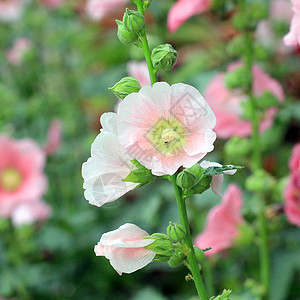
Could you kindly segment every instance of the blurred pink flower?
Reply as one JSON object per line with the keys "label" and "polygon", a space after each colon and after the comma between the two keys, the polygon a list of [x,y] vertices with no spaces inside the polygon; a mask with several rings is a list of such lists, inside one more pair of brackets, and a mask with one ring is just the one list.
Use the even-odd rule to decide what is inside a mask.
{"label": "blurred pink flower", "polygon": [[49,218],[51,214],[51,209],[49,205],[44,202],[39,200],[39,201],[30,202],[28,203],[24,203],[19,205],[13,210],[11,218],[12,218],[12,221],[15,226],[19,226],[27,224],[31,224],[35,222],[36,221],[40,221],[45,220]]}
{"label": "blurred pink flower", "polygon": [[86,10],[87,14],[91,19],[96,20],[100,20],[106,15],[110,13],[114,10],[118,8],[126,5],[128,1],[126,0],[89,0],[87,1]]}
{"label": "blurred pink flower", "polygon": [[[227,89],[224,81],[225,73],[218,73],[209,84],[206,90],[205,97],[207,101],[212,108],[216,116],[217,120],[215,130],[219,138],[227,139],[233,136],[246,137],[251,135],[252,131],[252,126],[250,121],[242,119],[243,109],[242,111],[241,103],[247,99],[247,96],[243,94],[241,90],[237,89],[233,90]],[[261,96],[264,92],[269,91],[281,101],[284,100],[283,90],[280,83],[261,70],[257,65],[254,65],[252,69],[253,79],[253,90],[254,96]],[[266,129],[270,128],[273,123],[274,116],[277,110],[275,107],[271,107],[267,111],[260,123],[260,132],[264,132]],[[229,65],[228,71],[232,71],[242,64],[238,62]]]}
{"label": "blurred pink flower", "polygon": [[191,17],[198,14],[202,13],[210,9],[211,4],[211,0],[177,0],[177,1],[172,7],[169,12],[168,17],[167,24],[168,22],[168,28],[170,32],[174,32],[187,20]]}
{"label": "blurred pink flower", "polygon": [[119,142],[116,134],[117,128],[117,115],[114,113],[106,113],[101,116],[100,122],[103,128],[100,133],[96,138],[91,147],[91,157],[82,165],[82,175],[84,179],[85,198],[93,205],[99,206],[99,207],[108,202],[111,202],[119,198],[129,191],[134,189],[138,184],[136,183],[121,181],[128,176],[135,167],[131,162],[127,154]]}
{"label": "blurred pink flower", "polygon": [[168,174],[171,175],[175,173],[180,166],[190,167],[196,163],[214,148],[213,144],[216,138],[216,134],[213,130],[216,121],[215,116],[211,109],[200,93],[192,86],[180,83],[171,86],[165,82],[158,82],[151,86],[142,87],[138,93],[133,93],[129,95],[119,104],[118,111],[119,122],[118,123],[118,133],[119,141],[131,155],[147,168],[152,170],[152,174],[160,176]]}
{"label": "blurred pink flower", "polygon": [[284,37],[284,43],[288,46],[300,46],[300,2],[299,0],[295,0],[294,2],[293,0],[293,15],[291,20],[290,29],[289,33]]}
{"label": "blurred pink flower", "polygon": [[300,143],[294,146],[289,164],[291,173],[287,186],[284,192],[285,204],[285,212],[290,223],[300,227]]}
{"label": "blurred pink flower", "polygon": [[206,252],[206,256],[211,256],[228,248],[232,247],[236,238],[238,237],[239,233],[238,226],[244,223],[244,220],[241,213],[242,203],[242,193],[239,187],[234,184],[230,184],[227,189],[222,198],[222,202],[218,205],[212,208],[207,217],[206,226],[203,232],[196,237],[195,241],[195,245],[200,248],[203,249],[211,247],[212,249]]}
{"label": "blurred pink flower", "polygon": [[39,0],[41,3],[50,8],[56,8],[61,7],[66,0]]}
{"label": "blurred pink flower", "polygon": [[270,18],[273,20],[279,20],[288,21],[291,19],[292,15],[292,9],[290,3],[290,1],[284,0],[271,0],[270,5]]}
{"label": "blurred pink flower", "polygon": [[[218,195],[222,195],[222,186],[224,179],[224,174],[230,175],[234,175],[236,173],[237,169],[232,169],[234,170],[228,170],[223,172],[223,174],[221,174],[215,175],[213,176],[211,184],[211,188],[214,193]],[[222,165],[216,162],[212,162],[204,160],[200,163],[200,166],[205,169],[209,168],[210,167],[222,167]]]}
{"label": "blurred pink flower", "polygon": [[113,268],[121,275],[124,273],[132,273],[144,267],[152,261],[156,254],[154,251],[143,248],[149,245],[155,241],[154,239],[145,239],[143,238],[149,236],[148,233],[141,229],[136,225],[127,223],[121,226],[116,230],[103,234],[100,240],[94,249],[96,256],[104,256],[108,259]]}
{"label": "blurred pink flower", "polygon": [[27,51],[30,49],[31,45],[31,41],[27,38],[17,38],[14,42],[14,43],[13,47],[9,50],[7,51],[6,56],[7,59],[12,65],[19,66],[22,64],[24,57]]}
{"label": "blurred pink flower", "polygon": [[59,147],[60,146],[62,137],[61,138],[62,132],[62,123],[60,120],[56,119],[54,120],[52,120],[48,131],[47,137],[47,141],[45,145],[44,144],[44,149],[47,155],[50,155],[54,153]]}
{"label": "blurred pink flower", "polygon": [[131,77],[135,77],[139,82],[142,87],[144,86],[151,85],[151,82],[149,73],[148,69],[147,64],[144,60],[144,62],[130,61],[127,65],[127,69],[128,73]]}
{"label": "blurred pink flower", "polygon": [[12,22],[17,20],[21,17],[23,10],[23,6],[24,0],[0,0],[0,21],[8,22]]}
{"label": "blurred pink flower", "polygon": [[15,140],[4,136],[0,136],[0,216],[5,217],[10,217],[16,207],[21,204],[39,200],[46,191],[47,187],[47,181],[43,170],[45,163],[45,153],[33,140],[29,139]]}

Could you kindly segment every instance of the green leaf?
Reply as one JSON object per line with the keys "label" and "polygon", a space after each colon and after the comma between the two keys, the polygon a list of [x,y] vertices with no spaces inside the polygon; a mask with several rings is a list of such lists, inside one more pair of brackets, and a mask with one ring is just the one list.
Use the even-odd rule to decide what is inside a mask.
{"label": "green leaf", "polygon": [[224,290],[222,294],[218,296],[210,298],[212,299],[210,300],[230,300],[233,298],[230,298],[230,295],[232,291],[230,290]]}
{"label": "green leaf", "polygon": [[205,172],[204,171],[204,175],[208,175],[212,176],[214,175],[223,174],[224,171],[239,169],[245,168],[242,166],[228,165],[224,165],[220,167],[211,167],[207,168]]}
{"label": "green leaf", "polygon": [[127,177],[122,180],[125,181],[141,184],[138,186],[140,187],[153,181],[154,181],[155,177],[151,172],[151,171],[146,168],[139,163],[136,159],[135,159],[131,161],[136,167]]}

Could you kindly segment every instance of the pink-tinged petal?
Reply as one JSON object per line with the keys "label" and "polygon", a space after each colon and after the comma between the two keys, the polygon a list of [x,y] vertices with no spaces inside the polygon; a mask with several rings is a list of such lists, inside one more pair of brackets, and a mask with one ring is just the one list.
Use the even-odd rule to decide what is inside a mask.
{"label": "pink-tinged petal", "polygon": [[7,22],[13,22],[19,19],[21,16],[23,12],[24,0],[0,0],[0,21]]}
{"label": "pink-tinged petal", "polygon": [[52,121],[51,122],[47,136],[47,141],[45,146],[44,147],[46,154],[49,155],[53,154],[59,148],[61,144],[62,136],[62,123],[60,120],[56,119]]}
{"label": "pink-tinged petal", "polygon": [[300,142],[293,147],[293,148],[291,157],[289,163],[290,170],[293,172],[299,171],[300,169]]}
{"label": "pink-tinged petal", "polygon": [[[143,165],[147,168],[152,170],[152,173],[159,176],[168,174],[171,175],[175,173],[180,166],[188,167],[196,163],[208,153],[213,150],[213,146],[216,136],[213,130],[216,121],[213,112],[199,92],[194,87],[181,83],[170,86],[164,82],[160,82],[150,86],[145,86],[137,93],[133,93],[126,97],[120,104],[118,108],[118,137],[120,142],[127,151],[131,158],[135,158]],[[169,152],[167,142],[163,140],[162,131],[171,129],[172,133],[177,135],[175,141],[182,141],[177,144],[176,149]],[[156,140],[151,140],[150,133],[160,127],[161,132],[156,138]]]}
{"label": "pink-tinged petal", "polygon": [[111,261],[110,262],[113,267],[120,275],[123,273],[131,273],[142,268],[151,262],[154,258],[156,254],[154,251],[146,249],[144,247],[154,242],[154,239],[144,239],[144,237],[149,236],[148,233],[133,224],[128,223],[121,226],[116,230],[103,234],[99,242],[95,247],[94,250],[97,256],[104,256]]}
{"label": "pink-tinged petal", "polygon": [[214,175],[212,179],[211,185],[212,191],[216,194],[221,196],[222,194],[222,187],[224,179],[224,175],[222,174],[218,174],[220,175]]}
{"label": "pink-tinged petal", "polygon": [[109,14],[116,10],[116,9],[121,8],[126,5],[126,3],[129,1],[125,0],[88,0],[86,6],[86,12],[89,17],[94,20],[101,20],[104,16]]}
{"label": "pink-tinged petal", "polygon": [[243,218],[241,214],[242,200],[242,193],[238,186],[231,184],[228,188],[224,195],[220,204],[212,208],[208,215],[207,219],[206,226],[203,232],[196,237],[195,244],[198,247],[202,249],[211,247],[212,249],[206,252],[207,256],[213,255],[223,250],[233,246],[234,241],[238,234],[238,225],[244,222]]}
{"label": "pink-tinged petal", "polygon": [[17,38],[14,42],[13,47],[6,52],[6,57],[9,63],[10,63],[15,66],[19,66],[22,65],[25,54],[27,53],[30,48],[32,44],[30,40],[27,38],[21,37],[23,38]]}
{"label": "pink-tinged petal", "polygon": [[91,204],[99,207],[106,203],[114,201],[135,188],[139,184],[130,182],[123,181],[123,179],[127,177],[135,167],[130,161],[129,157],[126,152],[120,144],[116,135],[117,117],[115,113],[107,113],[102,116],[101,120],[103,128],[100,133],[96,138],[91,147],[91,157],[82,166],[82,175],[84,179],[84,183],[83,186],[85,190],[84,196],[89,202]]}
{"label": "pink-tinged petal", "polygon": [[26,203],[18,205],[14,210],[11,217],[12,221],[15,226],[19,226],[27,224],[30,224],[37,221],[45,220],[49,218],[51,214],[51,209],[49,205],[42,201],[33,201],[35,202]]}
{"label": "pink-tinged petal", "polygon": [[300,44],[300,11],[296,11],[298,12],[294,12],[293,16],[291,20],[290,30],[288,34],[286,35],[285,36],[283,40],[284,40],[285,45],[290,46],[299,46]]}
{"label": "pink-tinged petal", "polygon": [[132,77],[136,78],[142,87],[144,86],[151,85],[151,82],[149,73],[148,69],[147,64],[145,61],[141,62],[134,61],[130,61],[127,65],[127,68],[128,74]]}
{"label": "pink-tinged petal", "polygon": [[170,32],[174,32],[175,31],[187,20],[191,17],[198,14],[202,13],[210,9],[211,4],[211,0],[178,0],[170,10],[168,16],[168,28]]}
{"label": "pink-tinged petal", "polygon": [[58,8],[62,6],[66,0],[39,0],[42,4],[48,7],[53,9]]}

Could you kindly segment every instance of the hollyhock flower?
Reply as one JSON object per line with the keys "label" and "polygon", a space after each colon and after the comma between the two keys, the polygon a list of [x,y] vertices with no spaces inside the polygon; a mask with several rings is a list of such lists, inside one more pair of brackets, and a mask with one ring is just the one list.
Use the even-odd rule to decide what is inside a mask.
{"label": "hollyhock flower", "polygon": [[114,113],[106,113],[101,116],[100,122],[102,126],[102,129],[100,133],[96,138],[91,147],[91,157],[82,165],[82,175],[84,179],[85,198],[89,201],[89,203],[100,207],[104,204],[116,200],[129,191],[134,189],[138,184],[136,183],[121,181],[128,176],[135,167],[131,162],[126,152],[120,144],[116,134],[117,128],[117,115]]}
{"label": "hollyhock flower", "polygon": [[233,246],[234,242],[238,237],[239,233],[238,227],[245,222],[241,214],[242,202],[242,193],[239,187],[234,184],[230,184],[223,197],[222,198],[222,202],[211,209],[211,210],[208,214],[205,228],[203,232],[196,237],[195,242],[196,246],[203,249],[211,247],[212,249],[206,252],[207,256],[215,255],[217,253]]}
{"label": "hollyhock flower", "polygon": [[86,11],[88,15],[91,19],[99,21],[100,20],[106,15],[114,10],[118,8],[126,5],[127,1],[128,0],[88,0],[86,7]]}
{"label": "hollyhock flower", "polygon": [[23,0],[0,0],[0,21],[7,22],[12,22],[17,20],[20,18],[23,11]]}
{"label": "hollyhock flower", "polygon": [[210,9],[211,4],[211,0],[178,0],[172,7],[169,12],[168,17],[168,28],[170,32],[174,32],[187,20],[193,16],[202,13]]}
{"label": "hollyhock flower", "polygon": [[5,217],[10,217],[16,207],[21,204],[36,201],[45,193],[47,186],[47,181],[43,171],[45,163],[45,153],[34,141],[30,139],[15,140],[1,135],[0,140],[0,216]]}
{"label": "hollyhock flower", "polygon": [[50,155],[54,153],[59,147],[61,143],[62,127],[62,123],[60,120],[56,119],[54,120],[52,120],[48,131],[47,137],[47,141],[45,145],[44,144],[44,149],[47,155]]}
{"label": "hollyhock flower", "polygon": [[290,178],[288,183],[284,192],[285,204],[284,208],[289,222],[297,226],[300,226],[300,143],[294,146],[291,158],[289,164],[291,172]]}
{"label": "hollyhock flower", "polygon": [[58,8],[62,6],[65,1],[66,0],[40,0],[41,3],[50,8]]}
{"label": "hollyhock flower", "polygon": [[31,224],[37,221],[47,220],[50,217],[51,213],[51,209],[49,205],[42,201],[35,201],[33,202],[25,203],[21,204],[14,209],[11,216],[13,224],[16,226],[19,226],[27,224]]}
{"label": "hollyhock flower", "polygon": [[25,38],[19,38],[15,40],[14,43],[13,47],[9,50],[7,51],[6,56],[7,59],[12,65],[19,66],[22,64],[25,54],[27,53],[31,46],[31,42],[29,39]]}
{"label": "hollyhock flower", "polygon": [[149,236],[148,233],[141,229],[136,225],[127,223],[121,226],[116,230],[103,234],[100,240],[94,249],[96,256],[104,256],[109,259],[111,266],[121,275],[124,273],[132,273],[144,267],[152,261],[156,254],[154,251],[143,248],[149,245],[155,241],[154,239],[145,239],[143,238]]}
{"label": "hollyhock flower", "polygon": [[[236,173],[237,169],[232,169],[234,170],[228,170],[223,172],[223,174],[221,174],[215,175],[213,176],[211,184],[211,188],[214,193],[218,195],[222,195],[222,186],[224,179],[224,174],[230,175],[234,175]],[[210,167],[222,167],[222,165],[216,162],[205,161],[205,160],[201,162],[200,165],[202,168],[206,169]]]}
{"label": "hollyhock flower", "polygon": [[168,174],[173,175],[181,165],[188,168],[195,164],[209,152],[213,150],[213,144],[216,138],[216,134],[213,130],[216,120],[214,114],[200,93],[192,86],[180,83],[171,86],[164,82],[158,82],[151,86],[142,87],[138,93],[133,93],[129,95],[119,104],[118,111],[119,122],[118,123],[118,136],[121,143],[132,157],[137,159],[142,165],[151,170],[154,175],[160,176]]}
{"label": "hollyhock flower", "polygon": [[132,61],[127,64],[127,67],[128,73],[131,77],[135,77],[139,82],[142,87],[144,86],[151,85],[151,82],[149,73],[148,69],[147,64],[145,61],[143,62]]}
{"label": "hollyhock flower", "polygon": [[[250,136],[252,132],[252,123],[248,120],[243,120],[242,117],[243,111],[241,105],[242,102],[247,100],[247,96],[239,89],[231,90],[226,88],[224,81],[225,73],[218,73],[212,80],[206,89],[205,98],[215,113],[217,119],[217,123],[215,130],[218,136],[223,139],[227,139],[233,136],[244,137]],[[281,101],[284,100],[283,90],[280,83],[261,70],[257,65],[254,65],[252,69],[253,79],[253,92],[254,96],[261,96],[264,92],[269,91]],[[260,122],[260,132],[264,132],[266,129],[270,128],[273,123],[274,116],[277,110],[275,107],[270,107]],[[228,71],[232,71],[242,64],[238,62],[229,65]]]}

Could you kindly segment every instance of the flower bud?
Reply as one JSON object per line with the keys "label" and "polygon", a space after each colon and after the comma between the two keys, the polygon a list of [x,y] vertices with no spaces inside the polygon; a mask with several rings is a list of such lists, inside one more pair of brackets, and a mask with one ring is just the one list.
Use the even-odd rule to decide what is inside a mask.
{"label": "flower bud", "polygon": [[151,57],[154,68],[158,69],[159,70],[169,70],[173,67],[176,62],[177,58],[177,51],[169,44],[165,44],[157,46],[153,49]]}
{"label": "flower bud", "polygon": [[182,252],[178,252],[180,253],[174,253],[170,258],[168,262],[169,266],[173,268],[177,267],[183,262],[186,257]]}
{"label": "flower bud", "polygon": [[227,88],[231,89],[240,88],[245,86],[251,83],[252,74],[249,74],[248,69],[247,71],[246,66],[241,66],[230,72],[225,75],[225,83]]}
{"label": "flower bud", "polygon": [[145,19],[143,15],[138,12],[139,11],[130,10],[127,8],[126,7],[126,11],[123,17],[123,23],[127,31],[138,34],[144,27],[145,23]]}
{"label": "flower bud", "polygon": [[264,170],[260,169],[260,170],[255,171],[255,173],[246,179],[246,181],[245,185],[246,189],[252,192],[264,192],[273,188],[275,184],[275,179]]}
{"label": "flower bud", "polygon": [[194,245],[195,246],[193,246],[196,259],[199,265],[206,257],[204,251],[201,249]]}
{"label": "flower bud", "polygon": [[232,137],[229,141],[226,142],[225,147],[225,151],[228,156],[233,157],[244,157],[250,153],[252,149],[252,143],[249,139],[245,138]]}
{"label": "flower bud", "polygon": [[129,44],[134,43],[138,41],[138,35],[135,33],[128,31],[124,25],[124,24],[122,21],[118,20],[116,20],[116,22],[118,26],[118,30],[117,35],[120,41],[125,44]]}
{"label": "flower bud", "polygon": [[[144,248],[149,249],[157,253],[157,259],[159,259],[159,261],[168,261],[171,256],[172,256],[173,252],[173,246],[172,242],[169,237],[165,234],[159,233],[155,233],[148,237],[147,238],[155,239],[155,241],[149,245]],[[162,260],[164,256],[166,260]]]}
{"label": "flower bud", "polygon": [[240,246],[245,246],[250,245],[253,241],[255,235],[254,232],[253,228],[248,224],[244,222],[245,223],[240,223],[238,226],[238,234],[236,238],[235,239],[234,244]]}
{"label": "flower bud", "polygon": [[176,223],[170,222],[169,226],[167,228],[167,233],[171,240],[175,243],[179,242],[184,239],[186,235],[186,231],[184,226],[180,224]]}
{"label": "flower bud", "polygon": [[243,54],[244,54],[245,50],[245,36],[241,34],[239,34],[230,41],[227,47],[227,51],[230,55],[235,56],[239,56]]}
{"label": "flower bud", "polygon": [[152,1],[153,0],[144,0],[143,5],[143,9],[144,11],[151,5]]}
{"label": "flower bud", "polygon": [[128,95],[132,93],[137,92],[141,89],[141,87],[138,81],[133,77],[125,77],[123,78],[111,88],[109,88],[116,96],[122,99],[123,99]]}
{"label": "flower bud", "polygon": [[197,181],[197,177],[186,169],[179,173],[176,179],[176,181],[177,185],[183,189],[188,189],[193,187]]}

